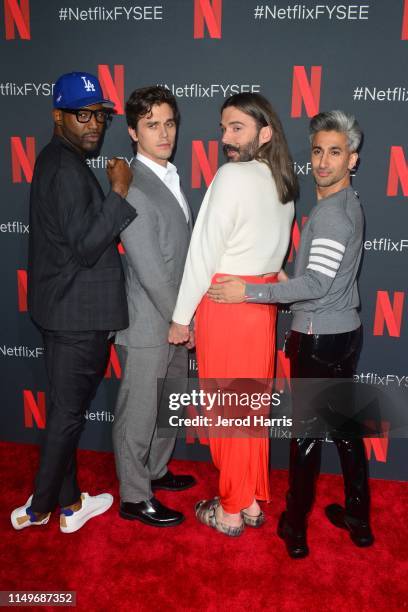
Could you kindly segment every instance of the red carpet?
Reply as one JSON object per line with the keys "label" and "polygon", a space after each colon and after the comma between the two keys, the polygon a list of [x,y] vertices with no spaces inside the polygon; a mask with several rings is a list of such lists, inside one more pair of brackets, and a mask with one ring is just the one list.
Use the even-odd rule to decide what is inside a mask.
{"label": "red carpet", "polygon": [[341,477],[322,475],[319,481],[318,498],[310,521],[309,542],[311,553],[307,559],[294,561],[289,559],[282,543],[275,534],[277,520],[284,503],[287,473],[279,470],[272,473],[273,502],[266,507],[267,523],[260,531],[248,528],[240,539],[229,538],[197,523],[193,511],[194,501],[216,494],[216,471],[211,465],[199,462],[173,461],[174,472],[194,473],[199,483],[194,489],[178,493],[159,492],[157,496],[165,503],[185,512],[187,520],[179,527],[164,529],[153,528],[119,518],[117,485],[112,454],[81,451],[79,459],[81,486],[93,494],[107,490],[115,496],[115,504],[109,512],[91,521],[75,534],[60,533],[56,514],[47,526],[14,531],[9,521],[9,511],[25,501],[30,491],[39,451],[34,446],[0,443],[1,513],[0,590],[72,590],[77,592],[77,609],[94,611],[178,611],[182,610],[219,611],[264,610],[279,611],[344,610],[353,611],[408,610],[408,483],[372,480],[373,522],[376,544],[368,549],[358,549],[351,542],[347,534],[331,526],[323,516],[323,508],[328,502],[342,501]]}

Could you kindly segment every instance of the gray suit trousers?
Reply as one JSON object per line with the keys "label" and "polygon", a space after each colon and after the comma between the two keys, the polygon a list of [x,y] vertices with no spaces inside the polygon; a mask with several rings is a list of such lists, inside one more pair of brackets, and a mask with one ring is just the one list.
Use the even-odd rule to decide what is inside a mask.
{"label": "gray suit trousers", "polygon": [[[174,447],[178,428],[174,428],[174,437],[158,437],[157,432],[158,399],[157,386],[157,379],[187,378],[188,355],[186,348],[167,344],[158,347],[136,348],[120,345],[115,345],[122,368],[122,377],[116,405],[113,432],[113,440],[117,473],[120,484],[120,497],[123,502],[137,503],[152,498],[151,480],[162,477],[167,472],[167,465]],[[166,379],[162,387],[161,400],[166,402]]]}

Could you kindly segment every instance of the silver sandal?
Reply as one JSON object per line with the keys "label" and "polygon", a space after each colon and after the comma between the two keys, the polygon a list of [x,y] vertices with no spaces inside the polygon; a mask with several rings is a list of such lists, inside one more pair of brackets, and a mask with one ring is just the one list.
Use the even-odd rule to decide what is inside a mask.
{"label": "silver sandal", "polygon": [[244,520],[241,525],[236,527],[227,525],[216,520],[216,510],[220,505],[220,497],[216,497],[210,500],[202,500],[196,503],[195,508],[195,513],[198,520],[202,523],[219,531],[219,532],[232,537],[238,537],[243,533],[245,526]]}
{"label": "silver sandal", "polygon": [[260,527],[265,523],[266,519],[264,512],[262,510],[259,515],[254,516],[250,515],[243,511],[241,511],[241,514],[245,525],[256,528]]}

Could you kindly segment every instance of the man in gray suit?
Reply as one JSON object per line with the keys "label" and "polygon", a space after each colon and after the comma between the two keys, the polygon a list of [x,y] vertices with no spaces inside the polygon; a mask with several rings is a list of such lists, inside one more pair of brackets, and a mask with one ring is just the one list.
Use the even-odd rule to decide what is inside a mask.
{"label": "man in gray suit", "polygon": [[153,526],[169,526],[179,524],[184,518],[182,513],[165,507],[152,495],[156,489],[183,490],[195,485],[194,477],[187,475],[174,475],[166,468],[175,444],[176,428],[173,437],[159,437],[157,431],[158,401],[158,379],[164,380],[161,389],[162,402],[166,402],[167,386],[173,378],[187,379],[188,349],[195,343],[192,332],[186,346],[176,346],[168,344],[168,332],[182,276],[192,228],[192,215],[181,189],[176,167],[168,161],[172,154],[176,141],[179,113],[175,98],[167,88],[153,86],[134,90],[126,104],[128,129],[136,155],[132,163],[133,179],[126,200],[137,209],[138,221],[121,234],[126,260],[126,281],[130,326],[116,335],[117,349],[122,368],[122,377],[116,408],[113,436],[117,471],[120,482],[120,517],[131,520],[136,519]]}

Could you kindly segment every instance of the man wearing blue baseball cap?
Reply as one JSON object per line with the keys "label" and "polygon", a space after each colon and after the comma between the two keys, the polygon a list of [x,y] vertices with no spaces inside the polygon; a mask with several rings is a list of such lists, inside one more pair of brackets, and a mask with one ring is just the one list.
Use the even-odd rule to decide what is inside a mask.
{"label": "man wearing blue baseball cap", "polygon": [[60,528],[65,534],[77,531],[91,518],[105,512],[113,502],[112,495],[105,493],[94,496],[81,492],[77,482],[76,451],[80,436],[86,421],[85,416],[106,368],[108,357],[110,331],[128,327],[128,314],[123,272],[116,242],[117,237],[136,217],[135,209],[125,200],[132,176],[126,162],[118,159],[109,160],[107,170],[111,188],[107,198],[86,162],[86,157],[97,151],[112,115],[113,102],[105,99],[96,76],[83,72],[74,72],[60,76],[54,87],[54,135],[51,141],[41,152],[36,162],[31,188],[28,276],[28,303],[30,314],[43,335],[49,390],[47,398],[47,424],[34,491],[25,504],[11,512],[11,523],[18,530],[35,525],[45,525],[57,506],[61,507]]}

